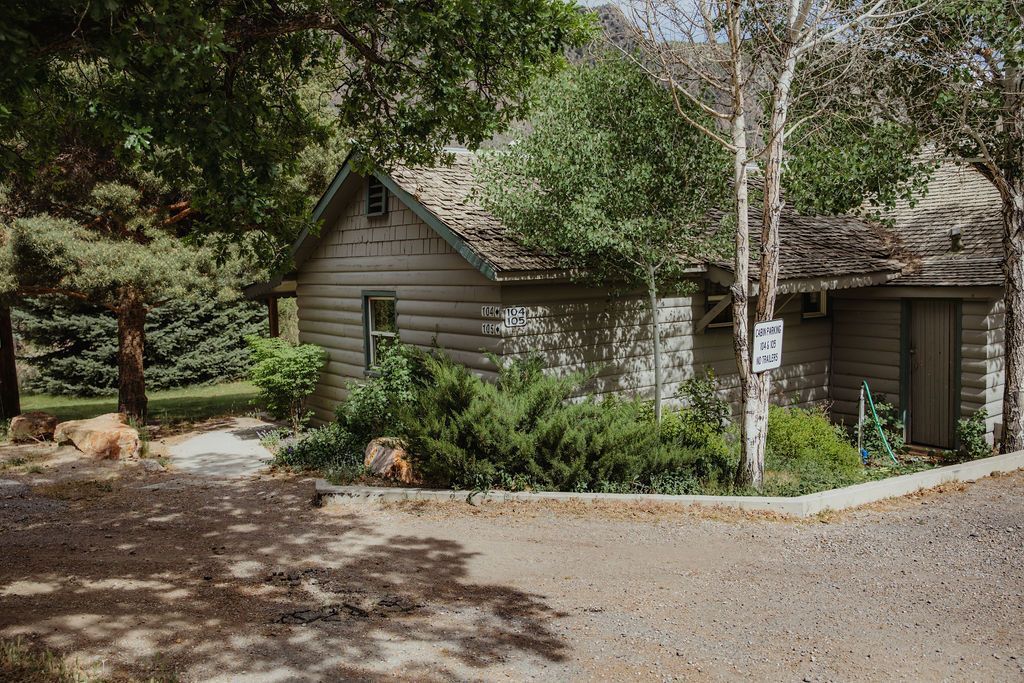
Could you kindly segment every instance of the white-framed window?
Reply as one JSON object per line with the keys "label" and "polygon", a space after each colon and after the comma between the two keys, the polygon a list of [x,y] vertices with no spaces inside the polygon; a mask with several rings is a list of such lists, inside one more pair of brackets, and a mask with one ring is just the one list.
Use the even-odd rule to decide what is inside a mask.
{"label": "white-framed window", "polygon": [[824,290],[813,292],[806,292],[802,294],[802,305],[801,310],[802,318],[818,318],[827,316],[828,312],[827,301],[827,292]]}
{"label": "white-framed window", "polygon": [[397,339],[398,335],[395,294],[391,292],[372,292],[364,294],[364,317],[366,358],[367,368],[374,368],[377,364],[381,346]]}
{"label": "white-framed window", "polygon": [[[729,289],[717,283],[708,280],[706,284],[705,307],[705,313],[709,312],[718,304],[729,295]],[[707,328],[722,328],[731,327],[733,322],[733,308],[731,304],[725,307],[707,326]]]}
{"label": "white-framed window", "polygon": [[368,216],[382,216],[387,213],[388,205],[388,192],[386,187],[381,180],[371,175],[367,182],[366,207],[366,212]]}

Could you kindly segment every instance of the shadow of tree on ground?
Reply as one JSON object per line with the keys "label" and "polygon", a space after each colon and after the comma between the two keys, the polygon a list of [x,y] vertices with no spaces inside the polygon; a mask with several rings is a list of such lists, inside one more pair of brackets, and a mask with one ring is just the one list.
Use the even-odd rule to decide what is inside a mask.
{"label": "shadow of tree on ground", "polygon": [[469,567],[474,555],[452,540],[382,532],[360,514],[325,514],[310,505],[310,482],[262,480],[236,484],[205,482],[185,476],[136,474],[90,496],[66,495],[53,488],[0,500],[0,635],[28,637],[99,663],[115,675],[146,676],[174,671],[186,679],[294,680],[299,679],[401,677],[413,679],[479,678],[495,667],[534,668],[566,659],[566,645],[551,628],[561,616],[541,597],[514,587],[472,582]]}

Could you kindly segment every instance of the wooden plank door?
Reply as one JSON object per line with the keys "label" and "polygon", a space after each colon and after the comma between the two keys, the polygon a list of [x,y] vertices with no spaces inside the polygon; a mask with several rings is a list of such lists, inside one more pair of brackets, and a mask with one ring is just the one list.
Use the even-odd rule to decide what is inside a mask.
{"label": "wooden plank door", "polygon": [[958,385],[957,378],[959,371],[954,365],[959,356],[957,349],[959,327],[956,320],[957,307],[955,302],[940,300],[918,299],[910,302],[909,347],[910,377],[909,434],[911,443],[942,448],[952,448],[954,440],[954,407],[959,403],[954,395]]}

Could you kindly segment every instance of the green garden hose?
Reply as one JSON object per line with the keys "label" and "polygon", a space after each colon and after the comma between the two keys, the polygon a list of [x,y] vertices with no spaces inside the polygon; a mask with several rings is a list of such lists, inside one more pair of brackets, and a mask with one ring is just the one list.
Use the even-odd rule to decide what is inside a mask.
{"label": "green garden hose", "polygon": [[895,464],[899,466],[899,462],[894,454],[882,428],[875,407],[870,389],[866,380],[862,382],[866,392],[869,405],[876,429],[888,454]]}

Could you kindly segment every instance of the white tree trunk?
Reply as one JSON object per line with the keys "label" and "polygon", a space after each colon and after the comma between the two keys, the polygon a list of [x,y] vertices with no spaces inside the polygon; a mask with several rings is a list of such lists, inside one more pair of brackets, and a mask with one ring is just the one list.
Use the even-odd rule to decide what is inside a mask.
{"label": "white tree trunk", "polygon": [[1002,210],[1004,233],[1005,260],[1004,264],[1005,286],[1004,298],[1005,318],[1004,336],[1005,352],[1005,370],[1002,414],[1003,418],[1000,452],[1007,453],[1024,449],[1024,345],[1024,179],[1007,182],[1008,192],[1003,193]]}
{"label": "white tree trunk", "polygon": [[[749,161],[742,89],[737,86],[733,93],[734,117],[732,123],[732,142],[734,149],[734,205],[736,223],[735,228],[734,280],[731,288],[732,300],[734,352],[741,385],[741,456],[735,479],[738,486],[760,486],[762,480],[765,430],[757,416],[763,412],[759,378],[751,372],[749,322],[749,208],[747,166]],[[737,74],[742,73],[742,62],[733,65]],[[742,60],[738,53],[733,59]]]}
{"label": "white tree trunk", "polygon": [[653,265],[648,265],[648,291],[652,320],[653,353],[655,390],[654,401],[654,409],[656,422],[661,423],[662,415],[663,371],[661,352],[660,325],[658,306],[658,300],[655,269]]}
{"label": "white tree trunk", "polygon": [[[766,322],[774,317],[780,268],[779,227],[783,205],[782,196],[782,164],[785,146],[785,128],[788,116],[791,89],[797,62],[796,46],[799,35],[798,28],[800,20],[798,0],[793,0],[789,18],[791,30],[783,47],[784,60],[772,93],[772,108],[764,173],[764,195],[755,322]],[[751,375],[744,384],[743,427],[744,449],[736,476],[736,486],[752,486],[757,489],[762,489],[768,431],[768,415],[771,391],[771,372],[767,371],[755,375]],[[749,351],[745,362],[749,363]]]}

